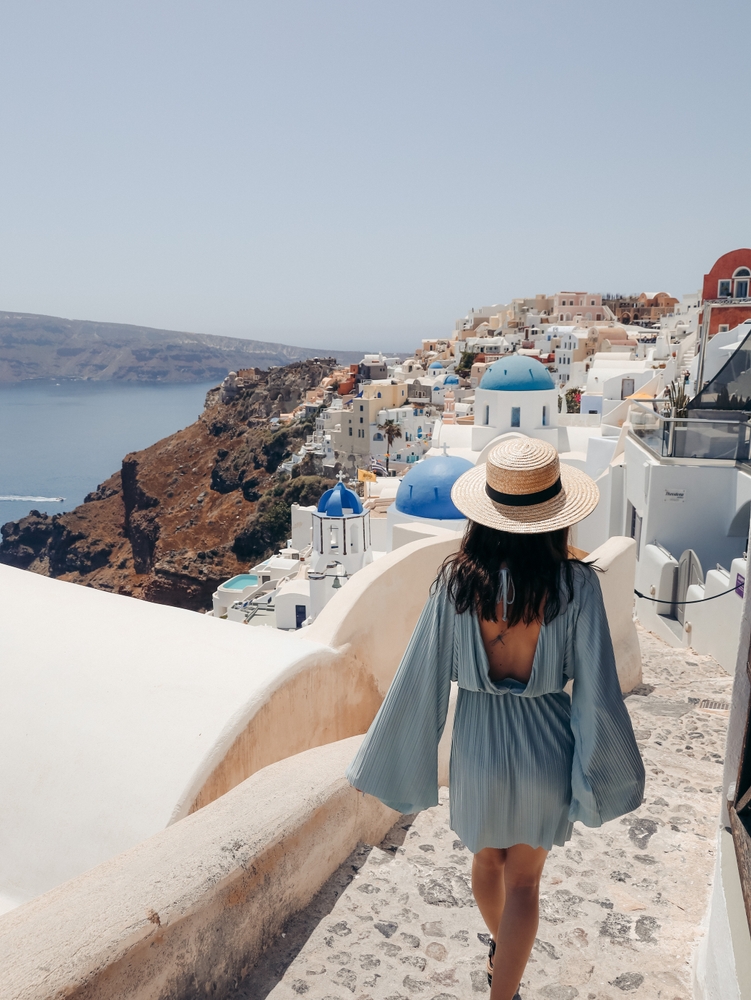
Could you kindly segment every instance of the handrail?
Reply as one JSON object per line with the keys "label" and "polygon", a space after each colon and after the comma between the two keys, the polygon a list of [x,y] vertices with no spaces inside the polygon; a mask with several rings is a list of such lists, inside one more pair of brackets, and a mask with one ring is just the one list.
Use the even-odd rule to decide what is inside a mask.
{"label": "handrail", "polygon": [[747,423],[751,418],[751,413],[742,410],[722,411],[734,414],[727,418],[703,418],[687,416],[672,416],[661,413],[656,407],[662,401],[657,399],[652,402],[652,407],[642,401],[631,400],[631,406],[642,410],[651,417],[655,417],[667,423],[674,422],[683,426],[687,423],[692,423],[703,427],[713,424],[724,425],[736,423]]}
{"label": "handrail", "polygon": [[661,458],[674,459],[723,461],[735,462],[748,461],[751,448],[751,430],[750,415],[742,411],[734,411],[723,419],[669,415],[658,412],[656,400],[650,405],[634,400],[631,406],[630,433],[647,448]]}

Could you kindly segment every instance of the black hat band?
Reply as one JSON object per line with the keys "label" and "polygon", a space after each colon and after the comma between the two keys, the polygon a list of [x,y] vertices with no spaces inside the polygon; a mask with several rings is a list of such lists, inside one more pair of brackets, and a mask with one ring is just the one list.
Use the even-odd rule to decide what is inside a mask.
{"label": "black hat band", "polygon": [[537,505],[551,499],[560,493],[562,489],[562,483],[560,477],[550,487],[534,493],[524,494],[513,494],[505,493],[495,490],[486,482],[485,489],[486,493],[493,501],[507,506],[522,507]]}

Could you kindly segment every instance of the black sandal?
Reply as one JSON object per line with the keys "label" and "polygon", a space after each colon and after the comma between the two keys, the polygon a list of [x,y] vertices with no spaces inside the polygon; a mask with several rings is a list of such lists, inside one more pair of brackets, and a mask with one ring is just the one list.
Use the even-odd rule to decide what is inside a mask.
{"label": "black sandal", "polygon": [[493,964],[493,960],[496,948],[496,941],[491,937],[489,941],[489,946],[487,963],[486,968],[488,981],[488,985],[492,987]]}
{"label": "black sandal", "polygon": [[[496,947],[496,943],[494,939],[490,938],[489,941],[489,946],[487,963],[486,968],[489,987],[492,987],[493,963]],[[513,1000],[521,1000],[517,987],[517,991],[514,996]]]}

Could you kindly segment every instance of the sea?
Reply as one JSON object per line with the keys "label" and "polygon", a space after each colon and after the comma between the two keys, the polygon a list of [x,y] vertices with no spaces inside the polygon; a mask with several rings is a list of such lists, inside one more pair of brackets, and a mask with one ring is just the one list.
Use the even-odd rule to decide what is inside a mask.
{"label": "sea", "polygon": [[53,514],[73,509],[99,484],[120,469],[122,458],[130,451],[142,449],[194,422],[202,411],[206,393],[216,382],[148,385],[134,383],[77,381],[34,381],[0,386],[0,524],[23,517],[32,510]]}

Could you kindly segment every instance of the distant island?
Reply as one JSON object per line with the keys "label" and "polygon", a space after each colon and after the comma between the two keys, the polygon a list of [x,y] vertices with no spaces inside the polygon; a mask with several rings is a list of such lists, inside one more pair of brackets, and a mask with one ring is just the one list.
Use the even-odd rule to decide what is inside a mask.
{"label": "distant island", "polygon": [[16,383],[31,380],[54,379],[79,379],[113,381],[183,383],[221,380],[229,371],[247,368],[268,368],[319,357],[336,357],[340,364],[357,363],[362,357],[362,352],[334,351],[228,337],[171,331],[121,324],[75,320],[41,315],[0,311],[0,383]]}

